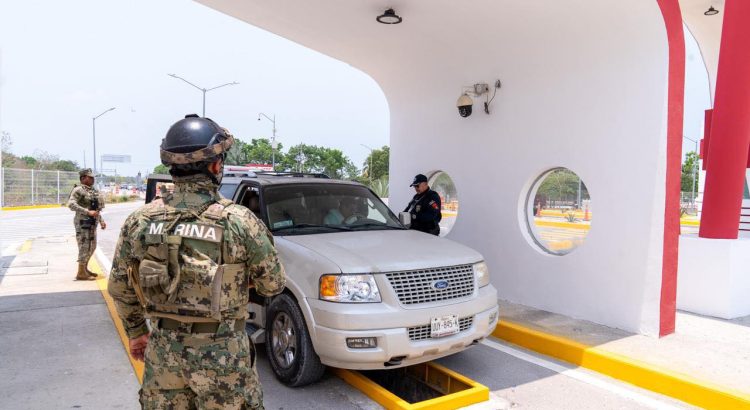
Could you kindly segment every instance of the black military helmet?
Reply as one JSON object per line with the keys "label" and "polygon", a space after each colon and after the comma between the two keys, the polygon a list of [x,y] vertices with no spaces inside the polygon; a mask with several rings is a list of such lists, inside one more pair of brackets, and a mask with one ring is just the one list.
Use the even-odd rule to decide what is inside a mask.
{"label": "black military helmet", "polygon": [[202,118],[195,114],[189,114],[171,126],[166,135],[162,141],[160,154],[162,163],[167,166],[176,165],[181,165],[212,161],[219,157],[223,158],[234,142],[233,136],[226,130],[208,118]]}

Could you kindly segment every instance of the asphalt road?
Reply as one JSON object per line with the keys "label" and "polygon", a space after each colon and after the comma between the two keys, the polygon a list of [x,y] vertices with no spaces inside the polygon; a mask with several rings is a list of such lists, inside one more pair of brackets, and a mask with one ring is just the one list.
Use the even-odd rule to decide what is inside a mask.
{"label": "asphalt road", "polygon": [[[580,369],[495,340],[489,340],[464,352],[438,361],[444,365],[488,386],[492,393],[492,401],[476,408],[485,409],[659,409],[692,408],[686,404],[629,385],[584,369]],[[266,407],[270,409],[375,409],[380,407],[362,394],[329,373],[318,383],[302,388],[290,389],[277,382],[270,369],[262,346],[259,346],[258,368],[263,385]],[[73,235],[72,212],[65,208],[21,211],[7,211],[0,213],[0,231],[3,242],[0,248],[21,242],[31,237]],[[142,203],[110,204],[103,213],[109,229],[99,232],[98,243],[106,258],[112,258],[120,228],[125,218]]]}

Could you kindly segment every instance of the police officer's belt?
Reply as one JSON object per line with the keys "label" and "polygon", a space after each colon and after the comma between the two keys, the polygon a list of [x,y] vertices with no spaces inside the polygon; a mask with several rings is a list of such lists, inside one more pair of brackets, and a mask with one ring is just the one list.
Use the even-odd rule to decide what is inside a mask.
{"label": "police officer's belt", "polygon": [[[204,322],[186,323],[167,318],[159,318],[156,324],[156,328],[167,330],[177,330],[184,326],[190,326],[190,333],[216,333],[221,323],[215,322]],[[236,319],[234,322],[234,331],[238,332],[245,330],[245,321],[241,319]]]}

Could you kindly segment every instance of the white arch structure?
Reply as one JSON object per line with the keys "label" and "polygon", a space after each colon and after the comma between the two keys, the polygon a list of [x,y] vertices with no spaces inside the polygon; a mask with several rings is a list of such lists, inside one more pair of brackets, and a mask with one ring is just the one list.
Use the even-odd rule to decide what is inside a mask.
{"label": "white arch structure", "polygon": [[[371,76],[380,85],[389,103],[391,123],[391,205],[405,204],[413,192],[407,187],[414,174],[443,169],[453,178],[461,199],[460,214],[448,238],[470,245],[484,254],[502,299],[653,336],[671,333],[674,327],[674,291],[676,276],[681,139],[684,56],[682,21],[677,0],[543,0],[521,1],[476,0],[459,2],[443,0],[281,0],[267,1],[197,0],[206,5],[349,64]],[[551,256],[534,246],[525,227],[524,202],[532,183],[543,171],[564,166],[579,174],[588,187],[596,212],[586,243],[567,256]],[[477,105],[471,118],[459,118],[455,104],[462,87],[479,82],[492,83],[499,78],[503,85],[486,116]],[[404,19],[401,25],[378,25],[374,18],[391,6]],[[244,47],[242,39],[226,39]]]}

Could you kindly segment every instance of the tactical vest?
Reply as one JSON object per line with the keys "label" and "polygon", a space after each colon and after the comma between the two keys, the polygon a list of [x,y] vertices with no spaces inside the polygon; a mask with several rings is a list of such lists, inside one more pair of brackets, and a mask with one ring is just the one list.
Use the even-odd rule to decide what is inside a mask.
{"label": "tactical vest", "polygon": [[220,320],[223,312],[246,306],[248,302],[248,277],[245,263],[225,264],[222,257],[225,253],[223,245],[224,228],[217,222],[227,219],[226,207],[232,204],[230,200],[223,199],[198,210],[182,209],[166,206],[143,213],[146,224],[138,224],[142,228],[137,237],[145,247],[144,255],[135,255],[139,262],[137,271],[132,272],[131,279],[137,294],[149,316],[166,317],[186,322],[214,322]]}

